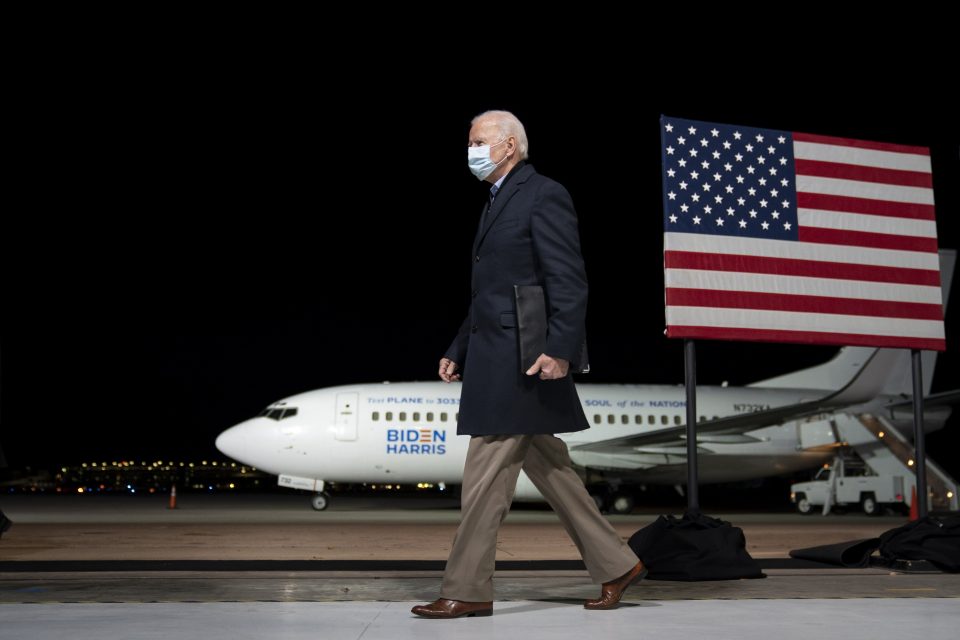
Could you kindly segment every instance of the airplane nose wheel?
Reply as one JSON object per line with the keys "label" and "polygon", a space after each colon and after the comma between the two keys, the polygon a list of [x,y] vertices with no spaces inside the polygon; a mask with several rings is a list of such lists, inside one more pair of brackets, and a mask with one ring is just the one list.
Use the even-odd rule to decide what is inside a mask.
{"label": "airplane nose wheel", "polygon": [[314,510],[321,511],[326,510],[329,505],[331,497],[327,492],[321,492],[314,495],[311,500],[311,504]]}

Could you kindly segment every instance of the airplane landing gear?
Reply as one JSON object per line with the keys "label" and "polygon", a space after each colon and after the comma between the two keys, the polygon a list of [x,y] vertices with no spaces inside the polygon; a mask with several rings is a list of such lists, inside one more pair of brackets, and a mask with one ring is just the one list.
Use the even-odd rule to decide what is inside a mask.
{"label": "airplane landing gear", "polygon": [[331,498],[327,492],[323,491],[315,494],[311,499],[311,504],[314,510],[321,511],[325,510],[328,508]]}
{"label": "airplane landing gear", "polygon": [[629,514],[633,509],[635,504],[635,500],[633,496],[625,493],[619,493],[614,496],[611,502],[610,507],[613,512],[617,514]]}

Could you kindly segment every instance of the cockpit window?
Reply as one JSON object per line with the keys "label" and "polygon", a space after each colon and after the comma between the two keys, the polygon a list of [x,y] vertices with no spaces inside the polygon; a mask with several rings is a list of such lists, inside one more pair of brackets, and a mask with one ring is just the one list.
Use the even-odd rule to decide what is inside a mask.
{"label": "cockpit window", "polygon": [[279,421],[291,417],[296,416],[298,412],[298,407],[275,407],[271,406],[266,408],[257,415],[257,417],[265,417]]}

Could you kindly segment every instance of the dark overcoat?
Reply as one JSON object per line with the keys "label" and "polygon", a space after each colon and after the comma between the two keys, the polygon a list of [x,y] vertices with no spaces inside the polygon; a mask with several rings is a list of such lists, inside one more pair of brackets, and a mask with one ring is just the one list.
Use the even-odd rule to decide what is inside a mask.
{"label": "dark overcoat", "polygon": [[457,363],[462,373],[462,389],[457,434],[466,435],[559,433],[583,430],[589,427],[570,374],[559,380],[540,380],[539,375],[527,376],[521,371],[516,322],[514,285],[541,285],[544,289],[548,315],[547,355],[572,361],[572,370],[584,339],[588,289],[580,246],[577,218],[569,193],[562,185],[537,173],[531,164],[519,163],[505,179],[489,211],[485,211],[472,248],[471,305],[464,322],[445,356]]}

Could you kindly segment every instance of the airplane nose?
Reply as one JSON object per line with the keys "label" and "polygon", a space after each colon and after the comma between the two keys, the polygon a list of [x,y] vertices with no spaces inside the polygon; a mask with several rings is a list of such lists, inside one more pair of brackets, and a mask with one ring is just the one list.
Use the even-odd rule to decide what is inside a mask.
{"label": "airplane nose", "polygon": [[238,460],[243,460],[247,451],[246,434],[247,430],[238,425],[230,428],[223,432],[216,438],[215,445],[219,451],[232,458]]}

